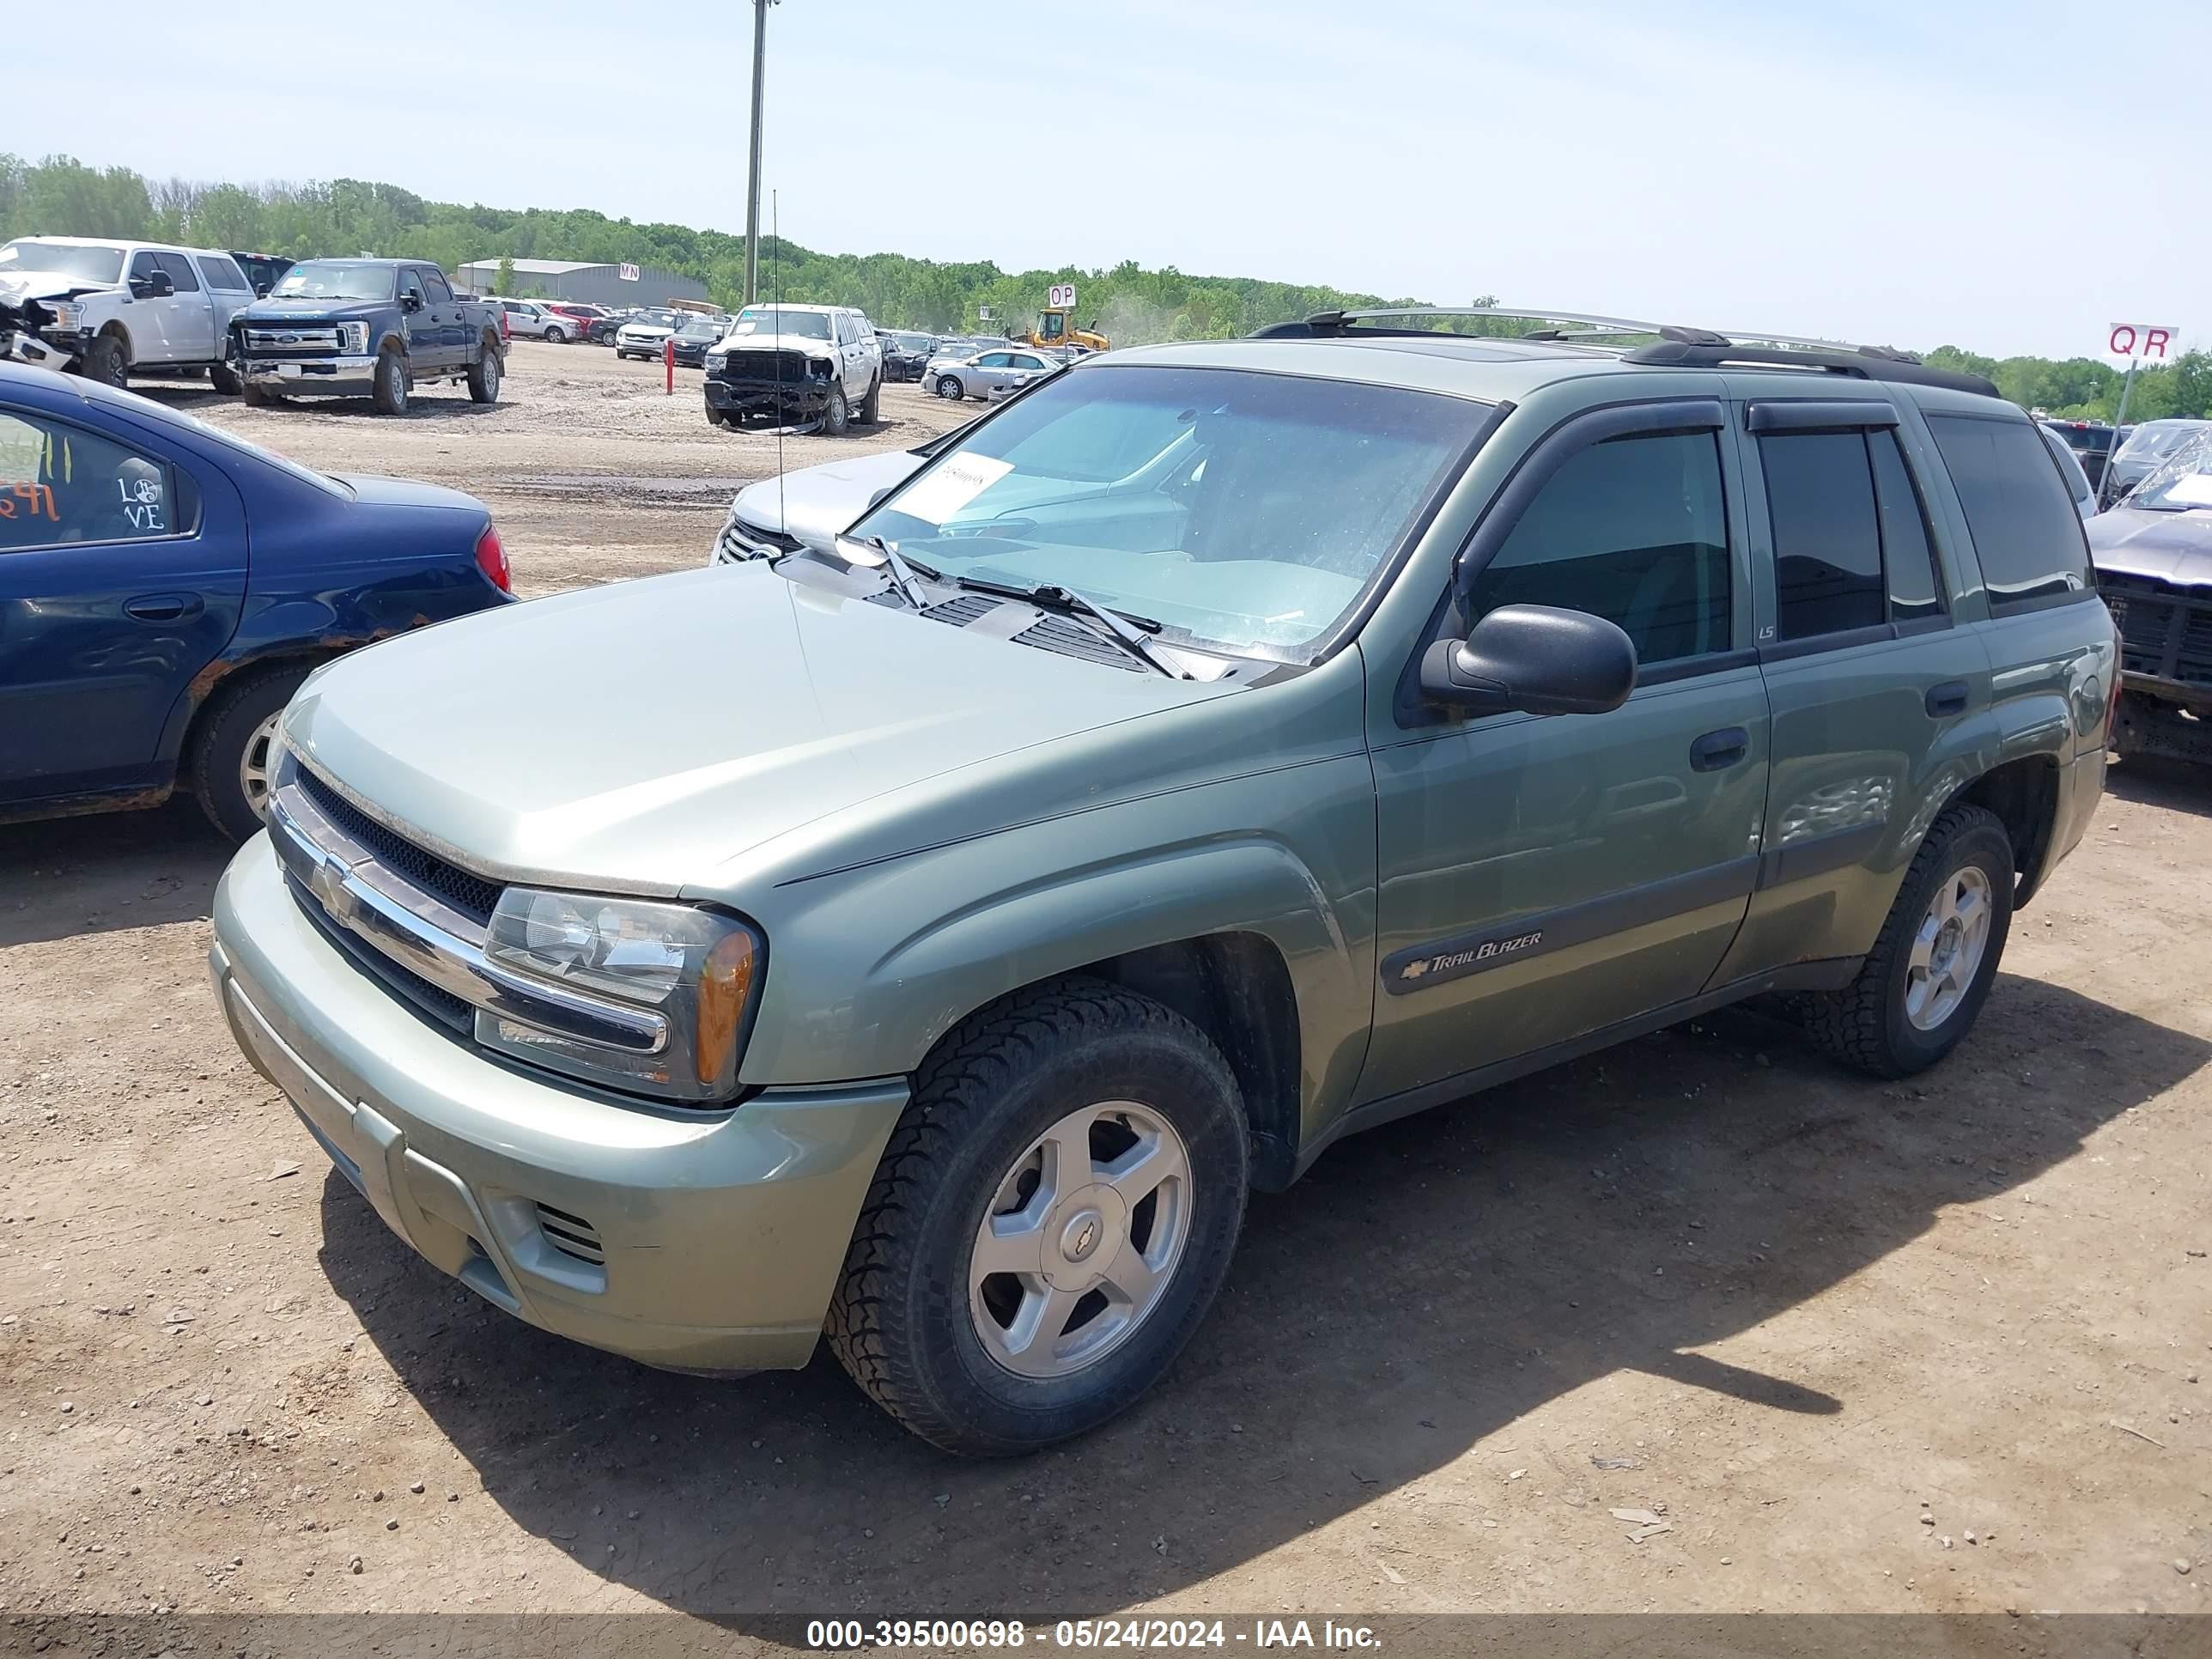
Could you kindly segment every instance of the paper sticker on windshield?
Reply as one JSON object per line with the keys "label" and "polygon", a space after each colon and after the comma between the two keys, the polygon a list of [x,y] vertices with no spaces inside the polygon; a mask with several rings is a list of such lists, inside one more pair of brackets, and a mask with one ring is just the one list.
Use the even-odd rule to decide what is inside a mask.
{"label": "paper sticker on windshield", "polygon": [[2165,493],[2167,501],[2191,507],[2212,507],[2212,475],[2200,473],[2189,475],[2177,479]]}
{"label": "paper sticker on windshield", "polygon": [[893,510],[929,524],[941,525],[1013,469],[1010,462],[981,455],[961,454],[950,457],[896,500]]}

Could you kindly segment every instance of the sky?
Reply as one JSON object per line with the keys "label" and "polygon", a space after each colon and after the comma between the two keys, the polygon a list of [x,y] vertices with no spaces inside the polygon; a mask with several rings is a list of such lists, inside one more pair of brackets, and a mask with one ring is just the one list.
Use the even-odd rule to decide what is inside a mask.
{"label": "sky", "polygon": [[[1946,342],[1993,355],[2100,356],[2112,322],[2157,323],[2212,346],[2212,216],[2202,210],[2212,9],[2197,0],[2142,0],[2113,13],[2035,0],[1668,0],[1665,5],[1402,1],[1376,15],[1313,1],[1093,0],[1079,8],[1023,0],[784,0],[769,9],[764,176],[786,237],[817,250],[990,260],[1007,270],[1137,263],[1466,303],[1484,294],[1516,304],[1925,349]],[[478,0],[407,24],[404,9],[110,0],[103,26],[161,72],[116,97],[88,95],[81,76],[21,76],[0,102],[0,149],[206,180],[376,179],[428,197],[743,229],[752,9],[744,0],[661,0],[637,15],[562,0]]]}

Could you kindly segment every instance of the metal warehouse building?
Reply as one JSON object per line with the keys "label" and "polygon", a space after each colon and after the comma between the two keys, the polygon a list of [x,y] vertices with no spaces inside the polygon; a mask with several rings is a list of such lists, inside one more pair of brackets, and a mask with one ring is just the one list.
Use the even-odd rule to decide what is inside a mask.
{"label": "metal warehouse building", "polygon": [[[511,261],[517,293],[506,297],[529,297],[604,304],[615,307],[657,306],[673,299],[706,300],[709,294],[705,283],[659,267],[517,258]],[[501,260],[493,258],[468,263],[453,273],[458,285],[474,294],[495,293]]]}

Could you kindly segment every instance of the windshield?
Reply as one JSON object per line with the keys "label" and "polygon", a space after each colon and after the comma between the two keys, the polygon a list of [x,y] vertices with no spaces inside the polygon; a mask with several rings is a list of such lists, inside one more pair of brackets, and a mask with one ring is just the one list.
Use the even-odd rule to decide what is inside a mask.
{"label": "windshield", "polygon": [[48,272],[90,283],[108,283],[118,281],[122,267],[123,251],[117,247],[92,245],[16,240],[0,247],[0,277],[27,272]]}
{"label": "windshield", "polygon": [[721,337],[722,325],[715,319],[698,319],[685,322],[678,331],[682,337],[714,340]]}
{"label": "windshield", "polygon": [[931,337],[926,335],[913,333],[902,332],[894,334],[893,337],[901,350],[910,353],[922,352],[930,349],[933,344]]}
{"label": "windshield", "polygon": [[824,341],[833,338],[829,315],[820,313],[799,311],[772,307],[747,307],[739,313],[732,332],[738,334],[780,333]]}
{"label": "windshield", "polygon": [[2148,510],[2172,512],[2212,507],[2212,428],[2200,428],[2181,434],[2185,441],[2124,498],[2124,506]]}
{"label": "windshield", "polygon": [[2185,443],[2212,428],[2212,425],[2200,421],[2153,421],[2137,428],[2120,448],[2116,460],[2140,465],[2154,463],[2178,451]]}
{"label": "windshield", "polygon": [[852,527],[854,537],[881,536],[947,574],[1025,585],[1063,584],[1105,605],[1162,622],[1164,637],[1285,661],[1312,661],[1384,574],[1425,501],[1454,468],[1488,414],[1488,405],[1435,393],[1228,369],[1107,365],[1051,380],[979,426]]}
{"label": "windshield", "polygon": [[294,266],[272,288],[271,297],[301,297],[330,300],[387,301],[393,297],[393,270],[388,266],[358,261],[312,260]]}

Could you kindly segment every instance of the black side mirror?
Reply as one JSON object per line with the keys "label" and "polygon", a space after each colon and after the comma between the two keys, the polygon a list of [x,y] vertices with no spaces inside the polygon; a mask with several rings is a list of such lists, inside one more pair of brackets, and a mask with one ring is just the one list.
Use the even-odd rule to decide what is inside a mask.
{"label": "black side mirror", "polygon": [[131,292],[138,298],[152,298],[170,297],[174,294],[173,282],[167,273],[157,269],[146,276],[131,279],[130,285]]}
{"label": "black side mirror", "polygon": [[411,293],[402,295],[401,301],[404,311],[410,313],[418,312],[422,308],[423,301],[420,295]]}
{"label": "black side mirror", "polygon": [[266,282],[254,284],[253,291],[257,298],[264,298],[268,296],[273,285]]}
{"label": "black side mirror", "polygon": [[1539,714],[1600,714],[1620,707],[1635,688],[1638,668],[1634,645],[1617,624],[1588,613],[1531,604],[1499,606],[1480,619],[1465,641],[1443,640],[1431,646],[1422,658],[1419,678],[1423,693],[1432,701],[1474,714],[1519,711]]}

